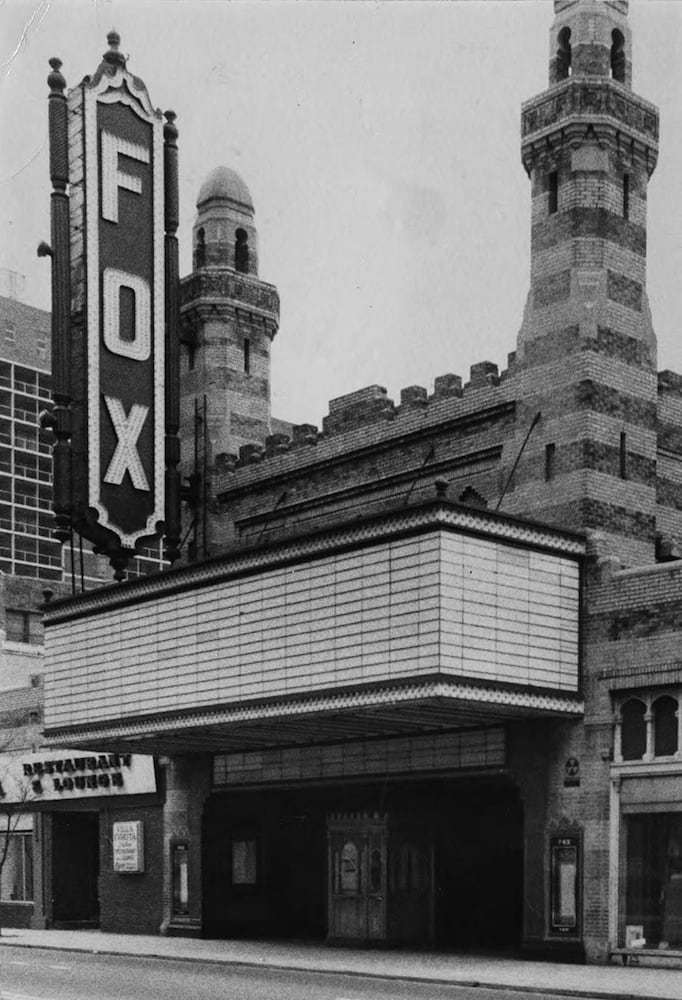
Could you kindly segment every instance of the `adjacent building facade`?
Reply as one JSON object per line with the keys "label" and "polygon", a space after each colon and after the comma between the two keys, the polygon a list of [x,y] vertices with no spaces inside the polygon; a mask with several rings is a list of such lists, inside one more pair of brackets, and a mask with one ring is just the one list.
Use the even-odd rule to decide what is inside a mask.
{"label": "adjacent building facade", "polygon": [[[50,314],[21,301],[21,275],[4,272],[2,290],[9,294],[0,296],[0,852],[4,851],[5,837],[10,837],[6,857],[0,868],[0,926],[23,926],[60,918],[59,906],[53,915],[53,897],[63,900],[62,916],[95,923],[99,919],[97,881],[92,879],[87,909],[73,902],[74,892],[63,892],[63,885],[74,886],[74,866],[56,866],[54,887],[44,868],[39,797],[29,785],[19,789],[19,803],[13,803],[14,815],[2,814],[2,805],[8,798],[16,774],[22,775],[25,762],[42,759],[44,645],[43,640],[42,607],[47,593],[62,596],[99,586],[109,575],[106,564],[76,537],[63,547],[53,538],[51,433],[49,417],[52,401]],[[150,553],[130,567],[133,576],[164,565],[158,554]],[[62,823],[66,842],[73,843],[74,859],[82,852],[68,817]],[[56,850],[63,860],[66,856],[63,845]]]}
{"label": "adjacent building facade", "polygon": [[[183,566],[48,604],[46,612],[45,738],[53,749],[41,765],[91,838],[79,864],[99,884],[99,921],[103,929],[222,936],[298,936],[342,943],[507,948],[577,960],[682,961],[682,687],[680,664],[682,497],[682,377],[657,370],[656,343],[646,295],[646,200],[658,153],[658,111],[632,91],[630,31],[625,0],[555,0],[547,90],[522,108],[522,160],[531,182],[530,290],[522,327],[505,371],[486,361],[472,367],[468,381],[453,373],[436,377],[433,392],[410,385],[395,404],[378,385],[332,400],[322,428],[278,422],[270,415],[270,345],[278,326],[278,292],[258,275],[253,201],[243,180],[225,167],[211,173],[198,195],[193,272],[181,282],[182,337],[180,398],[187,551]],[[137,754],[155,755],[154,785],[134,798],[85,802],[59,775],[121,770]],[[121,868],[122,843],[134,861]]]}

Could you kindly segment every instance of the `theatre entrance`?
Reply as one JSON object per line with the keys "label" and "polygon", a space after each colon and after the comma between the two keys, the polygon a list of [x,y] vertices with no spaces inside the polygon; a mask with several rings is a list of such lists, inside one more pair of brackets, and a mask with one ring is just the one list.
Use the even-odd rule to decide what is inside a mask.
{"label": "theatre entrance", "polygon": [[442,947],[452,951],[476,949],[506,950],[519,946],[522,920],[523,868],[523,814],[517,790],[510,780],[497,777],[469,781],[449,779],[337,785],[311,788],[245,790],[215,794],[208,800],[204,820],[203,871],[203,933],[210,937],[295,937],[359,945],[404,944]]}
{"label": "theatre entrance", "polygon": [[99,866],[99,814],[95,812],[73,812],[55,812],[51,814],[51,882],[52,886],[51,901],[52,925],[56,927],[80,927],[97,926],[100,920],[98,888]]}

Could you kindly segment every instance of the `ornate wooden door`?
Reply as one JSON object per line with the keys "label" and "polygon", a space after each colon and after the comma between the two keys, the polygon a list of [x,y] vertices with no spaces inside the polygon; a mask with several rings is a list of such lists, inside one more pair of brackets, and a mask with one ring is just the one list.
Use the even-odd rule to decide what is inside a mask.
{"label": "ornate wooden door", "polygon": [[328,939],[340,941],[380,941],[386,939],[386,871],[387,829],[385,816],[353,814],[332,816],[328,822],[329,889],[328,894]]}

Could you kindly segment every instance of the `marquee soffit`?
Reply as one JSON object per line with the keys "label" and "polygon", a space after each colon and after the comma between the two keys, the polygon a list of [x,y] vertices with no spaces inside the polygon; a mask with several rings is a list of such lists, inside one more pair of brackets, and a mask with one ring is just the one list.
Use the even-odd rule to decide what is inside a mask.
{"label": "marquee soffit", "polygon": [[447,679],[441,678],[418,683],[334,692],[282,701],[240,703],[212,709],[81,727],[45,731],[47,746],[59,746],[66,742],[74,746],[97,745],[105,750],[118,748],[150,753],[172,753],[191,748],[195,752],[215,752],[338,742],[350,739],[392,735],[413,735],[450,729],[477,727],[530,718],[581,716],[585,710],[583,700],[575,695],[499,686],[470,685]]}

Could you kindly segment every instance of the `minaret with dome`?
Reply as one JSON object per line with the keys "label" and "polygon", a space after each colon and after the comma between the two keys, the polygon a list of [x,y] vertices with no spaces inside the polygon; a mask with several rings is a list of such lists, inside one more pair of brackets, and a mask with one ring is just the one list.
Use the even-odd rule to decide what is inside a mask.
{"label": "minaret with dome", "polygon": [[210,173],[200,188],[193,234],[193,271],[182,281],[181,296],[183,350],[181,357],[181,440],[183,477],[196,485],[206,508],[217,469],[248,458],[257,459],[271,430],[270,395],[270,348],[279,324],[279,297],[275,287],[259,279],[254,205],[246,183],[233,169],[220,165]]}
{"label": "minaret with dome", "polygon": [[550,29],[549,88],[523,105],[521,156],[531,183],[530,289],[515,356],[521,403],[517,411],[520,430],[507,456],[510,468],[535,414],[542,412],[542,431],[533,436],[515,472],[513,488],[505,499],[507,509],[580,530],[591,529],[607,551],[628,565],[653,560],[655,547],[657,350],[646,288],[647,238],[647,191],[658,157],[659,111],[632,89],[632,42],[627,0],[554,0],[555,19]]}
{"label": "minaret with dome", "polygon": [[255,210],[249,190],[242,178],[232,168],[220,166],[212,171],[201,186],[197,200],[197,215],[193,231],[193,265],[195,270],[208,266],[226,266],[238,272],[258,276],[257,237],[254,221]]}

